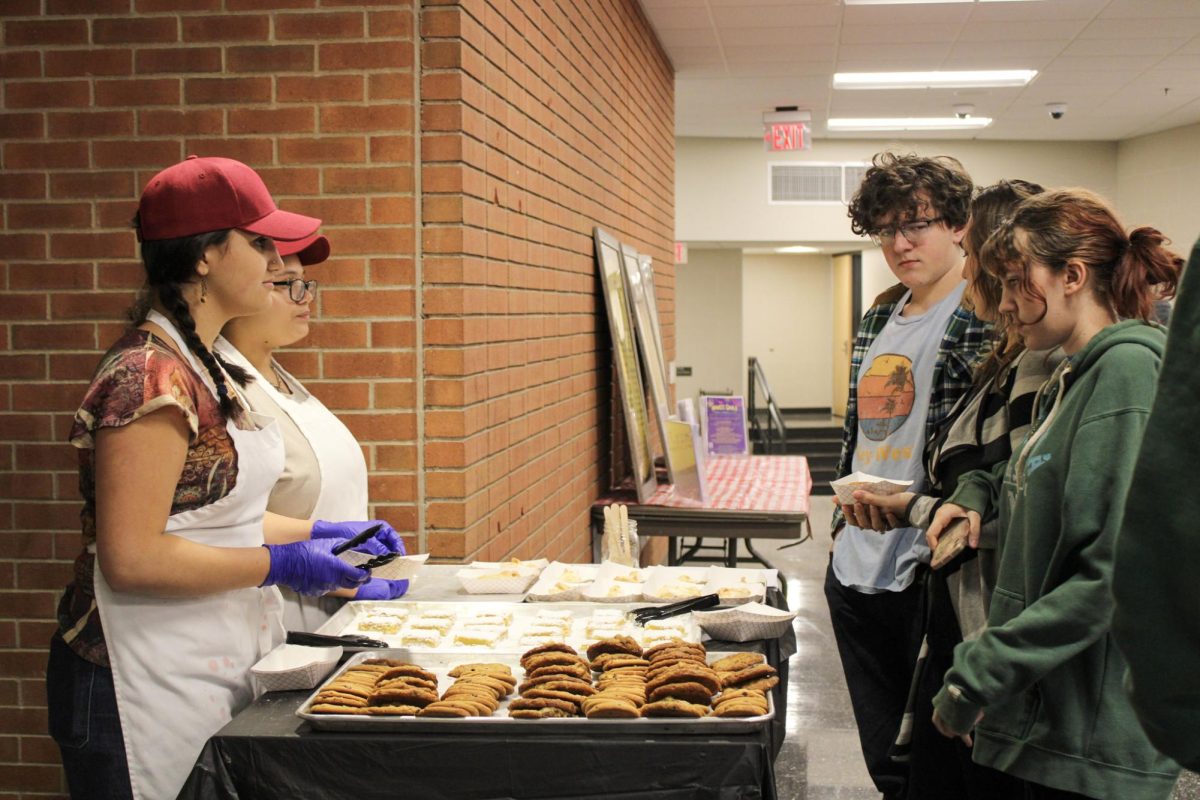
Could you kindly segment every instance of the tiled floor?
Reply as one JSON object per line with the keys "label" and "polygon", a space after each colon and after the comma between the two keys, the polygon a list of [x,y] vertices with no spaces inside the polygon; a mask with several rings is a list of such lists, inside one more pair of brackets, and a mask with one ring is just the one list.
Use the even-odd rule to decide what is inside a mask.
{"label": "tiled floor", "polygon": [[[863,764],[851,709],[822,590],[829,545],[828,528],[833,505],[828,497],[814,497],[812,518],[815,540],[780,551],[778,540],[757,540],[754,546],[776,566],[787,579],[789,607],[799,612],[796,622],[798,651],[790,662],[786,740],[776,763],[777,789],[780,800],[877,800],[881,796],[876,792]],[[1200,778],[1187,773],[1178,783],[1173,800],[1200,800]]]}

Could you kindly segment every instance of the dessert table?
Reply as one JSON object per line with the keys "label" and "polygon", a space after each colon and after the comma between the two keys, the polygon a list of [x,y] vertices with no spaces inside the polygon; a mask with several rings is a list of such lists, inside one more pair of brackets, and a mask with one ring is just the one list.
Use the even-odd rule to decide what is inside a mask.
{"label": "dessert table", "polygon": [[[206,743],[180,796],[185,799],[364,798],[400,796],[452,800],[495,798],[610,798],[654,800],[776,798],[773,763],[783,739],[788,658],[797,650],[794,630],[780,638],[746,643],[704,642],[709,650],[750,650],[762,652],[779,673],[780,683],[772,692],[777,716],[756,730],[742,733],[617,734],[594,731],[538,731],[538,720],[513,720],[513,730],[502,733],[364,733],[316,731],[294,714],[312,691],[267,693],[244,710]],[[464,595],[452,575],[460,566],[426,565],[407,596],[412,600],[494,603],[514,600],[513,596]],[[782,593],[771,588],[767,601],[785,607]]]}

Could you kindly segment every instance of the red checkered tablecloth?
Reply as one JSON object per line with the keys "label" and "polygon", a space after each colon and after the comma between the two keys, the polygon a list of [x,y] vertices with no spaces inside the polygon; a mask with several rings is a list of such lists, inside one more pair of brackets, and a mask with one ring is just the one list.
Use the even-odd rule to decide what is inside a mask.
{"label": "red checkered tablecloth", "polygon": [[652,505],[685,508],[704,508],[747,511],[771,511],[808,513],[812,482],[806,458],[802,456],[710,456],[705,464],[709,498],[709,503],[705,505],[688,498],[676,496],[672,486],[661,486],[646,505]]}

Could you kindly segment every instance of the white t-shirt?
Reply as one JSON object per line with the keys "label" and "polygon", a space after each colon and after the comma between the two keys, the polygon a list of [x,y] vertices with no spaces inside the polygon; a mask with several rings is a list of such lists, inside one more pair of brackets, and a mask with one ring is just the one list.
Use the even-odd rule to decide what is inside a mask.
{"label": "white t-shirt", "polygon": [[[952,314],[960,304],[965,285],[965,280],[934,306],[919,316],[900,315],[912,294],[906,293],[865,355],[858,377],[857,390],[858,428],[851,469],[882,477],[913,481],[911,491],[920,492],[926,483],[923,458],[926,421],[937,352]],[[903,590],[912,582],[917,564],[929,561],[929,551],[920,528],[900,528],[880,533],[847,524],[836,539],[833,556],[833,572],[841,584],[865,593]]]}

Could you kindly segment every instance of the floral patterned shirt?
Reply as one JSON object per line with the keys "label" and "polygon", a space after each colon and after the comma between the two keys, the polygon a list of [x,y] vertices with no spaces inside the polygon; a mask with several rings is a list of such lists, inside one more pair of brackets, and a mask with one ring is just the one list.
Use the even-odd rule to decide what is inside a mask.
{"label": "floral patterned shirt", "polygon": [[58,621],[64,640],[78,655],[95,664],[109,666],[108,654],[94,593],[95,556],[88,548],[96,543],[95,439],[99,429],[122,427],[162,408],[173,408],[184,417],[189,429],[189,446],[170,510],[172,515],[216,502],[231,492],[237,479],[237,454],[217,400],[193,368],[160,337],[142,329],[129,329],[103,357],[74,419],[68,440],[78,449],[80,489],[84,502],[81,518],[84,549],[75,561],[73,580],[58,607]]}

